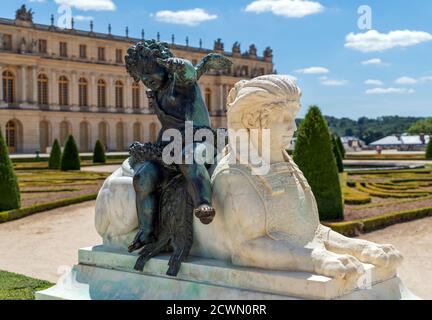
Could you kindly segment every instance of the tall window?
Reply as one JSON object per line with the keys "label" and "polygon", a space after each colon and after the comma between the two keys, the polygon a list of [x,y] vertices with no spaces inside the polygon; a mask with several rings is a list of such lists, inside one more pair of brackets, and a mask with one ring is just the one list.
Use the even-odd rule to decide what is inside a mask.
{"label": "tall window", "polygon": [[3,98],[6,103],[14,103],[15,101],[15,78],[13,74],[9,71],[4,71],[2,77],[3,75]]}
{"label": "tall window", "polygon": [[66,121],[62,121],[60,124],[60,143],[63,147],[64,146],[68,138],[71,133],[71,128],[70,124]]}
{"label": "tall window", "polygon": [[3,48],[6,50],[12,50],[12,36],[9,34],[4,34],[3,37]]}
{"label": "tall window", "polygon": [[38,47],[39,53],[44,54],[48,53],[47,52],[47,40],[41,39],[39,39],[38,42]]}
{"label": "tall window", "polygon": [[101,141],[105,148],[106,150],[108,146],[108,126],[106,122],[100,122],[98,126],[98,137],[100,141]]}
{"label": "tall window", "polygon": [[63,106],[67,106],[68,104],[68,80],[65,76],[61,76],[59,79],[59,105]]}
{"label": "tall window", "polygon": [[68,56],[67,47],[67,43],[65,42],[60,42],[59,45],[59,53],[61,57],[66,57]]}
{"label": "tall window", "polygon": [[6,125],[6,145],[8,146],[9,152],[13,153],[16,152],[17,144],[17,127],[15,122],[11,120]]}
{"label": "tall window", "polygon": [[98,106],[99,108],[103,108],[106,107],[106,84],[104,80],[100,79],[97,84],[97,100]]}
{"label": "tall window", "polygon": [[123,50],[121,49],[116,49],[116,62],[119,63],[123,63]]}
{"label": "tall window", "polygon": [[209,110],[211,110],[212,106],[211,100],[212,94],[211,89],[207,88],[205,90],[205,102],[208,109]]}
{"label": "tall window", "polygon": [[82,59],[86,59],[87,57],[87,46],[85,45],[80,45],[79,48],[79,57]]}
{"label": "tall window", "polygon": [[139,109],[140,107],[140,88],[139,83],[134,83],[132,86],[132,107],[135,109]]}
{"label": "tall window", "polygon": [[157,138],[157,125],[155,123],[151,123],[149,127],[149,134],[150,142],[155,142]]}
{"label": "tall window", "polygon": [[48,105],[49,101],[48,100],[48,77],[44,74],[40,74],[38,77],[38,104],[41,105]]}
{"label": "tall window", "polygon": [[137,122],[133,124],[133,136],[134,141],[142,141],[142,127],[141,123]]}
{"label": "tall window", "polygon": [[116,81],[115,84],[115,104],[116,108],[123,108],[123,83],[120,81]]}
{"label": "tall window", "polygon": [[80,78],[79,81],[78,85],[79,87],[79,106],[87,106],[88,104],[88,84],[86,79],[84,78]]}
{"label": "tall window", "polygon": [[106,60],[105,53],[105,48],[103,47],[98,47],[98,60],[100,61],[104,61]]}

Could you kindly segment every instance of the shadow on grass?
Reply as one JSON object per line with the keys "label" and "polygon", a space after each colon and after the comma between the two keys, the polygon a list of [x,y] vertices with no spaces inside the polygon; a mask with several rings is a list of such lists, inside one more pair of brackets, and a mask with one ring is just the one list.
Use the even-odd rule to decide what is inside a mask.
{"label": "shadow on grass", "polygon": [[35,292],[46,289],[54,285],[54,284],[47,281],[39,280],[17,274],[4,271],[0,271],[0,300],[35,300]]}

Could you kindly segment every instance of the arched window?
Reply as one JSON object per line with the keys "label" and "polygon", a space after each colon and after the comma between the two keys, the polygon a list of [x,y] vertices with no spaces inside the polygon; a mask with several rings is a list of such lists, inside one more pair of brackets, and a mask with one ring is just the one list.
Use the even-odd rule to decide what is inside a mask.
{"label": "arched window", "polygon": [[120,81],[116,81],[115,84],[115,104],[116,108],[123,108],[123,83]]}
{"label": "arched window", "polygon": [[70,134],[71,134],[70,125],[67,121],[62,121],[60,124],[60,143],[63,147],[64,146]]}
{"label": "arched window", "polygon": [[6,125],[6,143],[8,147],[10,153],[15,153],[17,150],[17,131],[18,131],[16,123],[14,121],[10,120]]}
{"label": "arched window", "polygon": [[142,127],[141,123],[137,122],[133,124],[133,140],[136,141],[141,142],[142,140]]}
{"label": "arched window", "polygon": [[14,103],[15,101],[15,78],[13,74],[9,71],[5,71],[2,75],[3,79],[2,78],[3,84],[3,98],[6,103]]}
{"label": "arched window", "polygon": [[149,127],[149,134],[150,142],[155,142],[157,138],[157,125],[155,123],[151,123]]}
{"label": "arched window", "polygon": [[205,90],[205,102],[208,109],[209,110],[211,110],[212,106],[212,93],[211,89],[207,88]]}
{"label": "arched window", "polygon": [[40,74],[37,79],[38,87],[38,104],[41,105],[48,105],[49,101],[48,100],[48,77],[44,74]]}
{"label": "arched window", "polygon": [[68,96],[69,92],[68,91],[68,80],[65,76],[61,76],[59,79],[59,105],[63,106],[67,106],[69,104],[68,100]]}
{"label": "arched window", "polygon": [[135,109],[139,109],[140,107],[140,87],[139,83],[135,82],[132,86],[132,107]]}
{"label": "arched window", "polygon": [[101,108],[105,108],[106,106],[106,83],[104,80],[100,79],[97,84],[97,99],[98,107]]}
{"label": "arched window", "polygon": [[108,126],[106,122],[100,122],[98,126],[98,138],[102,143],[107,150],[108,144]]}
{"label": "arched window", "polygon": [[48,146],[50,146],[51,142],[51,126],[50,122],[46,120],[42,120],[40,123],[39,128],[40,152],[44,153],[46,152]]}
{"label": "arched window", "polygon": [[88,106],[88,83],[86,79],[84,78],[80,78],[79,81],[78,85],[79,87],[79,106],[84,107],[84,106]]}
{"label": "arched window", "polygon": [[117,145],[117,151],[123,151],[125,150],[124,137],[124,125],[122,122],[118,122],[116,127]]}
{"label": "arched window", "polygon": [[80,123],[80,150],[81,152],[85,152],[89,151],[90,139],[90,134],[89,123],[85,121],[84,121]]}

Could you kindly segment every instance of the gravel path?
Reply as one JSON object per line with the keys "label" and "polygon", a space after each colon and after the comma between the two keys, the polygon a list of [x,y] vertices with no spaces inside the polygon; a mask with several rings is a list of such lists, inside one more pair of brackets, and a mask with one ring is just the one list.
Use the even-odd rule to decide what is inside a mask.
{"label": "gravel path", "polygon": [[[94,227],[94,208],[95,202],[93,201],[41,213],[16,221],[0,224],[0,269],[27,275],[37,278],[56,282],[61,274],[58,271],[60,266],[71,266],[77,263],[77,248],[101,244],[101,240]],[[390,243],[395,245],[406,258],[400,270],[400,274],[407,287],[422,298],[432,299],[432,217],[393,226],[360,237],[380,243]]]}
{"label": "gravel path", "polygon": [[56,282],[61,274],[59,268],[64,270],[64,266],[71,266],[77,263],[77,248],[100,244],[101,240],[94,227],[94,201],[80,204],[53,210],[33,215],[16,221],[0,224],[0,269],[22,274],[40,279]]}
{"label": "gravel path", "polygon": [[431,246],[432,242],[432,217],[395,225],[384,229],[360,236],[361,238],[383,244],[388,243],[392,244],[404,255],[404,262],[398,271],[405,284],[413,293],[424,299],[432,299],[432,250]]}

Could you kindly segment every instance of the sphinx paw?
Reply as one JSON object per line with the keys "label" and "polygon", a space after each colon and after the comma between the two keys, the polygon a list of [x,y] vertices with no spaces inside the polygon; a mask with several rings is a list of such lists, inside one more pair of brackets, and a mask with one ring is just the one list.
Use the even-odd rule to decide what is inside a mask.
{"label": "sphinx paw", "polygon": [[315,270],[316,273],[326,276],[339,279],[348,279],[357,278],[364,274],[365,270],[362,264],[359,260],[352,256],[348,255],[336,254],[326,250],[319,250],[314,252]]}
{"label": "sphinx paw", "polygon": [[395,268],[399,266],[403,260],[401,253],[392,245],[387,244],[383,245],[376,244],[370,243],[363,249],[359,257],[361,261],[375,265],[380,267],[389,268]]}

